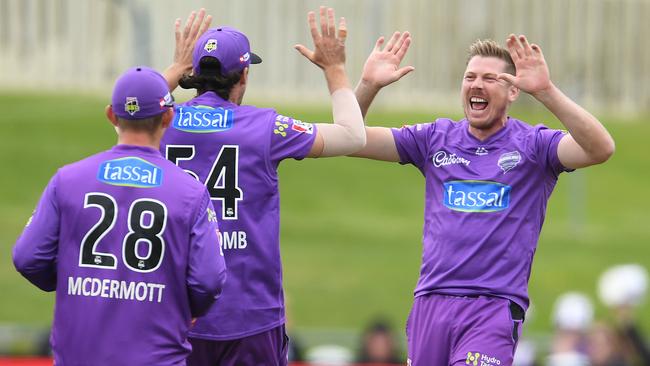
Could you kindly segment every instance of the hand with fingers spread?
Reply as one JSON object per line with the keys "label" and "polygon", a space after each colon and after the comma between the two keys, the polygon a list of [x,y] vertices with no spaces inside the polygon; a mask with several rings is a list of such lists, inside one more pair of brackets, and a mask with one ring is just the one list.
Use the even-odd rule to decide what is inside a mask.
{"label": "hand with fingers spread", "polygon": [[378,39],[372,52],[369,56],[364,65],[360,82],[368,84],[368,86],[379,89],[397,81],[407,74],[414,70],[414,66],[407,66],[398,68],[409,48],[411,42],[410,33],[406,32],[400,34],[400,32],[395,32],[386,45],[382,48],[385,40],[383,36]]}
{"label": "hand with fingers spread", "polygon": [[513,33],[507,39],[506,44],[516,68],[516,76],[505,73],[499,74],[498,78],[506,81],[518,88],[532,95],[548,90],[552,85],[550,78],[549,70],[540,47],[535,44],[529,44],[525,36],[521,35],[517,38]]}
{"label": "hand with fingers spread", "polygon": [[313,51],[302,45],[296,45],[295,49],[299,51],[305,57],[325,71],[326,76],[331,93],[340,87],[348,87],[347,75],[345,73],[345,43],[347,32],[345,19],[341,18],[339,24],[339,30],[336,29],[335,20],[335,14],[332,8],[327,8],[320,6],[320,33],[317,28],[315,12],[308,12],[308,20],[314,45]]}
{"label": "hand with fingers spread", "polygon": [[197,12],[193,11],[189,14],[182,32],[181,31],[181,18],[175,19],[175,47],[173,63],[167,68],[163,74],[169,85],[171,91],[176,88],[181,77],[185,74],[189,74],[192,69],[192,55],[195,43],[198,39],[209,27],[212,21],[212,15],[206,15],[206,11],[202,8]]}

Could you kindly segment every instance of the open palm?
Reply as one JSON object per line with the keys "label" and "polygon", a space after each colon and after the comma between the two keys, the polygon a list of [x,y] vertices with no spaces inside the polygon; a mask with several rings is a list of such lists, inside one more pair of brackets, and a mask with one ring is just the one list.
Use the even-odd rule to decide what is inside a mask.
{"label": "open palm", "polygon": [[525,36],[520,35],[518,40],[512,33],[507,40],[507,47],[515,65],[516,69],[516,75],[504,74],[500,74],[499,78],[507,81],[516,87],[528,93],[533,94],[546,90],[551,86],[550,76],[548,68],[540,47],[535,44],[529,44]]}
{"label": "open palm", "polygon": [[409,31],[402,34],[396,31],[383,49],[384,37],[380,37],[377,41],[375,47],[365,63],[362,73],[362,81],[378,88],[381,88],[394,82],[415,69],[411,66],[399,67],[410,45],[411,41]]}

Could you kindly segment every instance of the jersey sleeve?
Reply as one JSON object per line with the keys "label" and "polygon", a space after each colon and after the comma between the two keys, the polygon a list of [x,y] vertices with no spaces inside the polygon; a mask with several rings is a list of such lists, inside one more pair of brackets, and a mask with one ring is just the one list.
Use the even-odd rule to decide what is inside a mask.
{"label": "jersey sleeve", "polygon": [[56,196],[57,174],[50,181],[44,191],[37,206],[16,243],[13,250],[13,261],[16,269],[29,281],[44,291],[54,291],[56,287],[57,272],[56,267],[56,260],[58,249],[60,216]]}
{"label": "jersey sleeve", "polygon": [[300,160],[306,157],[313,146],[317,133],[317,125],[305,122],[275,113],[272,124],[270,146],[269,152],[270,158],[274,165],[277,166],[279,162],[287,158],[292,158]]}
{"label": "jersey sleeve", "polygon": [[217,215],[211,202],[207,191],[205,191],[201,200],[201,204],[195,217],[190,236],[190,249],[187,274],[187,283],[192,315],[194,317],[203,315],[220,295],[226,279],[226,268],[220,240],[218,233]]}
{"label": "jersey sleeve", "polygon": [[550,129],[542,125],[537,125],[535,128],[535,142],[536,154],[539,158],[539,162],[548,174],[549,175],[556,178],[563,172],[572,170],[563,166],[558,157],[558,146],[561,139],[566,135],[565,131]]}
{"label": "jersey sleeve", "polygon": [[392,131],[398,153],[399,153],[401,164],[412,164],[423,171],[425,162],[429,154],[429,145],[430,137],[435,127],[435,123],[425,123],[427,124],[406,125],[400,128],[393,128]]}

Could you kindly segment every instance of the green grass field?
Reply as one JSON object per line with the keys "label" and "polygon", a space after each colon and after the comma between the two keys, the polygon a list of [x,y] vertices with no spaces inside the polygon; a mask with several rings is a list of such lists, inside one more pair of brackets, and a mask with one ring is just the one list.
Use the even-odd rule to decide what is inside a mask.
{"label": "green grass field", "polygon": [[[424,193],[424,180],[414,167],[350,158],[285,161],[280,168],[282,199],[282,246],[286,291],[291,325],[296,328],[360,328],[377,314],[386,315],[397,328],[402,328],[411,304],[412,293],[419,271]],[[577,290],[587,292],[597,303],[596,282],[601,272],[612,264],[639,263],[650,269],[650,196],[648,192],[650,157],[646,148],[650,125],[647,120],[620,121],[602,118],[617,142],[617,153],[607,164],[562,176],[548,207],[548,214],[538,248],[530,284],[534,313],[527,325],[528,332],[550,332],[550,312],[554,300],[562,291]],[[0,124],[0,165],[3,169],[0,191],[0,323],[48,325],[52,316],[53,294],[42,293],[16,273],[11,262],[11,249],[49,178],[59,166],[108,148],[115,142],[115,133],[102,114],[107,98],[69,96],[0,94],[0,108],[3,112]],[[434,112],[395,111],[370,114],[368,123],[388,126],[432,120]],[[278,111],[307,121],[326,121],[331,118],[326,107],[312,109],[285,107]],[[538,111],[534,114],[512,113],[517,117],[533,122],[545,122],[554,127],[561,127],[552,117]],[[644,328],[650,332],[650,306],[646,303],[638,312]],[[601,319],[609,319],[608,314],[599,303],[596,315]]]}

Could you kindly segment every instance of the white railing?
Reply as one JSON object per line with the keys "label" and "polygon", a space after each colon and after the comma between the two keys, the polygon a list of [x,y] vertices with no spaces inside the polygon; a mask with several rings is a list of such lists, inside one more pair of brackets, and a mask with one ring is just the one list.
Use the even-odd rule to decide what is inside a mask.
{"label": "white railing", "polygon": [[191,8],[205,7],[215,18],[215,23],[235,26],[248,34],[254,51],[264,58],[263,64],[252,66],[249,93],[256,98],[293,101],[316,101],[327,96],[320,71],[291,48],[296,43],[310,44],[305,13],[323,3],[334,8],[348,20],[348,69],[353,80],[357,79],[365,58],[379,35],[388,35],[395,30],[410,30],[413,35],[413,44],[406,61],[416,67],[415,73],[382,93],[383,105],[406,106],[416,104],[456,108],[467,46],[477,38],[492,38],[502,42],[509,33],[523,33],[541,46],[551,69],[552,78],[564,91],[579,102],[600,110],[636,112],[650,110],[650,48],[645,40],[650,31],[650,0],[350,0],[344,1],[283,0],[0,0],[0,90],[32,88],[95,90],[109,88],[116,76],[129,66],[145,63],[162,70],[171,59],[173,40],[173,19],[185,16]]}

